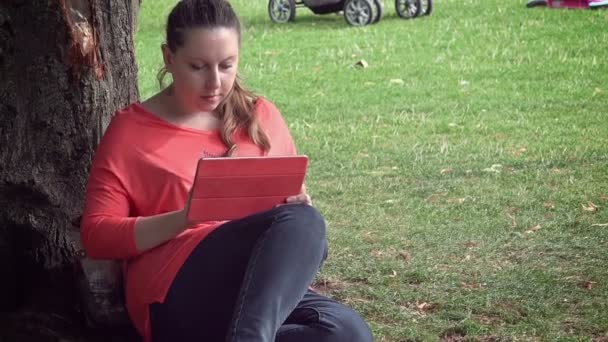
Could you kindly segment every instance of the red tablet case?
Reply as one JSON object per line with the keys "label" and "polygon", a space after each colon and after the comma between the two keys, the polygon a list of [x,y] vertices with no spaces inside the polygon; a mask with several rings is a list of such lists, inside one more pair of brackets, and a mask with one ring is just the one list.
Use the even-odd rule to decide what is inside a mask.
{"label": "red tablet case", "polygon": [[199,160],[193,187],[188,219],[193,222],[239,219],[252,214],[273,208],[278,204],[283,203],[287,197],[299,194],[304,181],[308,162],[307,156],[247,157],[203,158]]}

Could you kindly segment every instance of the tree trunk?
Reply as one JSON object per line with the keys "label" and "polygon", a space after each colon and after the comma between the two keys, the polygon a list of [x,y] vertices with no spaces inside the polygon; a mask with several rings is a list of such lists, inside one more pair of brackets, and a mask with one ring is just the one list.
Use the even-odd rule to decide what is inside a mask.
{"label": "tree trunk", "polygon": [[133,38],[139,0],[0,0],[0,341],[88,341],[107,340],[85,329],[82,306],[76,295],[75,267],[80,247],[78,228],[88,171],[94,150],[114,111],[138,99]]}

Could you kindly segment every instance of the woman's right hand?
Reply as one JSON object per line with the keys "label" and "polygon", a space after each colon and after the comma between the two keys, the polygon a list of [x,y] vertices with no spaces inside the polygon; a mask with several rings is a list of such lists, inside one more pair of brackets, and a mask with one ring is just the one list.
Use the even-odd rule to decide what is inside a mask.
{"label": "woman's right hand", "polygon": [[188,213],[190,209],[192,190],[190,190],[188,196],[185,206],[180,211],[179,209],[174,211],[152,216],[142,217],[135,222],[135,238],[136,246],[139,252],[143,252],[159,245],[175,237],[185,230],[197,223],[188,221]]}

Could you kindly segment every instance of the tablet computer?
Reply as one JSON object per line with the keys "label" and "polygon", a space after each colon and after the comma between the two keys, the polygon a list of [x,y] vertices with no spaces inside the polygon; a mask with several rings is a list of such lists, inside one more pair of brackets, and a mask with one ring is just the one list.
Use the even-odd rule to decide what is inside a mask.
{"label": "tablet computer", "polygon": [[284,203],[287,197],[299,194],[306,174],[308,159],[305,155],[291,156],[200,158],[198,163],[192,191],[192,196],[188,215],[188,219],[193,222],[239,219],[252,214],[274,208],[277,204]]}

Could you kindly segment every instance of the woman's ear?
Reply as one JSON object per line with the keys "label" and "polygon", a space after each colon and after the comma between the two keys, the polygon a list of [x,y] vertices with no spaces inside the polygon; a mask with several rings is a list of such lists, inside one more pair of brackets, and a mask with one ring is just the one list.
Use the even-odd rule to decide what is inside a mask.
{"label": "woman's ear", "polygon": [[173,61],[174,57],[168,45],[166,43],[161,45],[161,49],[163,57],[165,69],[170,73],[172,72]]}

